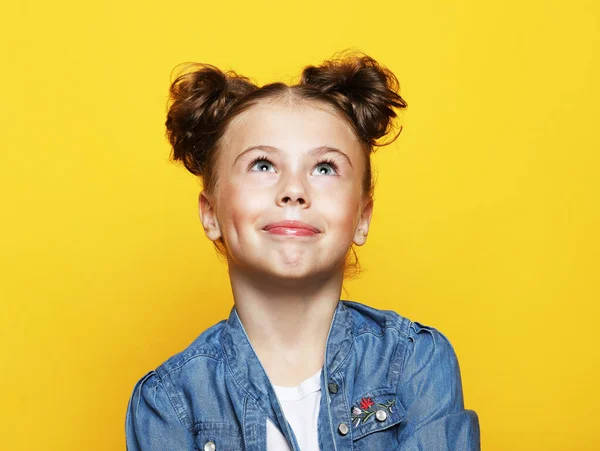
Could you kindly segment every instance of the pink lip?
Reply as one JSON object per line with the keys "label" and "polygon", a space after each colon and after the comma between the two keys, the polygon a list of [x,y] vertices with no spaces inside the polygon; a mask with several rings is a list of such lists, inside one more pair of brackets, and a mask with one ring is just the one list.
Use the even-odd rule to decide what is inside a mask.
{"label": "pink lip", "polygon": [[282,235],[295,236],[308,236],[320,233],[320,230],[313,226],[309,224],[298,221],[280,221],[282,222],[271,223],[266,226],[262,229],[269,232],[269,233]]}

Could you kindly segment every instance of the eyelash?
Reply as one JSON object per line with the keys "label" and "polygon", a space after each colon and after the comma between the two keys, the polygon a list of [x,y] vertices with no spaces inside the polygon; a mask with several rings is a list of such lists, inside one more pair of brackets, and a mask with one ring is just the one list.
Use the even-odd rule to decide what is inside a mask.
{"label": "eyelash", "polygon": [[[334,160],[326,158],[324,158],[317,163],[317,165],[325,164],[329,164],[335,171],[336,173],[340,172],[338,170],[338,166]],[[255,164],[261,161],[265,161],[272,165],[273,164],[267,157],[263,156],[260,156],[256,158],[249,164],[248,169],[252,168]]]}

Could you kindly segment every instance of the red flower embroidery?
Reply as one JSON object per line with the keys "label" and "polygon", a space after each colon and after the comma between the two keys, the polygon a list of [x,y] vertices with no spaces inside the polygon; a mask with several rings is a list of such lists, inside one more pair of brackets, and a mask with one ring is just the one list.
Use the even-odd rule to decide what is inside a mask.
{"label": "red flower embroidery", "polygon": [[361,409],[366,410],[375,403],[370,399],[372,398],[365,398],[363,397],[360,402],[359,405]]}

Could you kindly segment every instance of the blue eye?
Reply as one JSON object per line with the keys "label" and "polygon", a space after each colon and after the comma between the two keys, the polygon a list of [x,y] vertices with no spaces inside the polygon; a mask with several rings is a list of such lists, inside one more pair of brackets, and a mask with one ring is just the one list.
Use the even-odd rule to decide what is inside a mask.
{"label": "blue eye", "polygon": [[[252,161],[248,167],[248,170],[252,170],[256,167],[259,168],[256,172],[270,172],[268,167],[273,167],[272,162],[267,158],[263,156],[259,156]],[[315,168],[316,169],[320,167],[330,167],[330,173],[323,173],[320,169],[319,172],[320,175],[338,175],[338,165],[332,160],[326,159],[319,162]],[[262,169],[266,167],[266,170]]]}
{"label": "blue eye", "polygon": [[[252,161],[250,165],[250,169],[254,167],[255,166],[259,167],[272,166],[272,163],[267,159],[263,157],[259,157]],[[268,170],[266,171],[262,169],[259,169],[259,172],[268,172]]]}
{"label": "blue eye", "polygon": [[326,161],[321,161],[317,166],[318,169],[320,166],[325,167],[329,166],[333,172],[333,173],[324,174],[319,169],[320,174],[325,175],[337,175],[337,166],[335,162],[331,160],[324,160]]}

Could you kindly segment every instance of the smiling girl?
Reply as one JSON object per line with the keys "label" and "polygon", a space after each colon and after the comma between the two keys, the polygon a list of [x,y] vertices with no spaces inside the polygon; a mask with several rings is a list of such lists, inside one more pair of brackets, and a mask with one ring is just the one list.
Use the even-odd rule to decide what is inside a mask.
{"label": "smiling girl", "polygon": [[174,158],[204,182],[197,204],[204,232],[227,261],[234,303],[229,316],[201,333],[192,344],[137,381],[130,400],[126,420],[127,450],[195,450],[214,451],[333,450],[470,451],[479,449],[478,415],[464,408],[459,366],[451,343],[437,330],[409,320],[393,311],[379,310],[354,301],[340,299],[343,279],[358,268],[350,259],[355,248],[366,243],[373,209],[373,186],[370,155],[380,139],[390,134],[397,111],[408,106],[400,95],[398,81],[392,73],[364,54],[345,54],[317,66],[306,66],[297,85],[274,83],[259,87],[243,76],[205,64],[195,64],[171,83],[171,102],[166,123]]}

